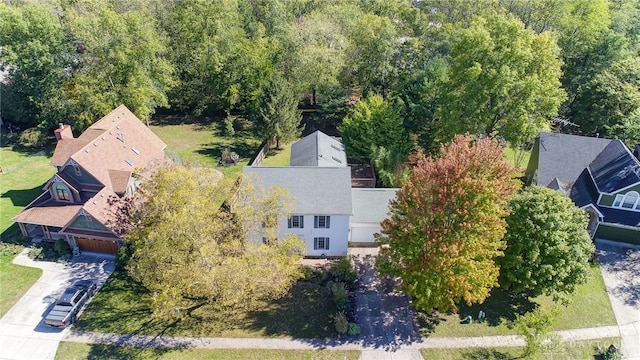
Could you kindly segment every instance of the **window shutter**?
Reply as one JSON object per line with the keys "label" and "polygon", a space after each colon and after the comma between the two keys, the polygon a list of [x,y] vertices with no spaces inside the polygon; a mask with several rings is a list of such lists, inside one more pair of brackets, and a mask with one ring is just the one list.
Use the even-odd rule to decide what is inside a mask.
{"label": "window shutter", "polygon": [[292,228],[292,218],[291,215],[288,219],[288,228]]}
{"label": "window shutter", "polygon": [[326,222],[325,226],[326,228],[330,228],[330,216],[326,216]]}
{"label": "window shutter", "polygon": [[319,218],[318,216],[314,216],[314,228],[318,228],[318,224]]}
{"label": "window shutter", "polygon": [[317,250],[318,248],[318,238],[316,238],[318,237],[314,238],[314,250]]}
{"label": "window shutter", "polygon": [[328,250],[329,250],[329,243],[330,239],[328,237],[326,238],[325,239],[325,249]]}
{"label": "window shutter", "polygon": [[304,228],[304,216],[299,216],[300,226],[300,228]]}

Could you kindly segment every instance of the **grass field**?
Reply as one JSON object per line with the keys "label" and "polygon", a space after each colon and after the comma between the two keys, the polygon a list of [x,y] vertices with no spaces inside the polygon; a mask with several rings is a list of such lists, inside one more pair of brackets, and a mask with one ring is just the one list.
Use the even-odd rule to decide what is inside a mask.
{"label": "grass field", "polygon": [[[227,136],[223,134],[218,123],[204,122],[194,122],[192,118],[179,116],[166,116],[154,120],[151,125],[151,130],[167,144],[166,154],[171,157],[178,158],[188,163],[208,167],[213,167],[221,171],[228,177],[235,177],[242,171],[242,167],[247,165],[249,160],[258,150],[260,142],[253,134],[250,127],[246,123],[238,121],[236,132],[233,136]],[[221,167],[216,166],[225,148],[236,153],[240,156],[240,161],[235,166]]]}
{"label": "grass field", "polygon": [[5,243],[12,236],[19,233],[18,227],[9,220],[18,213],[31,201],[41,194],[43,186],[55,172],[55,168],[49,164],[50,158],[46,151],[35,154],[15,151],[10,147],[0,147],[0,167],[2,171],[0,175],[0,232],[2,236],[3,243],[0,243],[0,316],[4,315],[24,294],[42,274],[42,270],[15,265],[11,263],[16,254],[22,250],[22,246]]}
{"label": "grass field", "polygon": [[326,289],[315,284],[306,282],[297,282],[285,297],[276,301],[264,302],[257,311],[238,311],[221,313],[215,311],[209,306],[204,306],[194,311],[191,316],[174,322],[163,321],[152,317],[151,312],[152,301],[150,295],[142,286],[137,284],[123,272],[115,272],[84,311],[82,319],[75,325],[77,330],[93,331],[110,333],[179,336],[232,337],[273,337],[290,336],[296,338],[334,338],[336,334],[331,317],[337,310],[333,302],[327,300]]}
{"label": "grass field", "polygon": [[[579,341],[565,342],[552,349],[547,349],[527,359],[532,360],[547,360],[552,359],[575,360],[594,359],[594,355],[598,354],[595,349],[599,346],[605,348],[614,343],[619,349],[620,343],[620,338],[606,338],[604,339]],[[424,359],[455,360],[473,359],[492,360],[522,359],[523,348],[515,347],[506,347],[502,348],[472,349],[421,349]]]}
{"label": "grass field", "polygon": [[510,146],[504,147],[504,157],[507,161],[515,166],[524,170],[527,166],[530,156],[532,150],[525,150],[519,149],[515,151]]}
{"label": "grass field", "polygon": [[242,360],[246,359],[279,360],[285,359],[298,360],[331,360],[336,359],[357,360],[361,352],[356,350],[344,351],[322,349],[316,350],[280,350],[258,349],[195,349],[191,348],[183,349],[143,349],[131,347],[122,347],[107,345],[96,345],[66,342],[60,342],[55,359],[60,360],[83,359],[156,359],[160,360],[199,359]]}
{"label": "grass field", "polygon": [[[483,304],[469,307],[464,304],[460,306],[458,314],[439,314],[427,317],[421,313],[423,335],[439,337],[466,336],[483,336],[516,334],[511,325],[517,314],[522,314],[540,305],[544,309],[550,309],[554,306],[558,307],[559,313],[552,330],[563,330],[568,329],[615,325],[616,321],[610,303],[598,266],[594,264],[591,268],[591,277],[587,284],[579,286],[570,303],[566,306],[555,304],[550,297],[541,296],[532,300],[527,298],[510,296],[505,290],[495,289],[489,299]],[[479,322],[475,321],[471,324],[467,324],[462,320],[470,315],[475,319],[480,310],[484,311],[487,315],[486,320]]]}

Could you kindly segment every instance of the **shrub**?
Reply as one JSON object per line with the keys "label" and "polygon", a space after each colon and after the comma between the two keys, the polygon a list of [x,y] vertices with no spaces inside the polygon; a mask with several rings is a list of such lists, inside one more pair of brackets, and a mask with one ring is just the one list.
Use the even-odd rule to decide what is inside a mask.
{"label": "shrub", "polygon": [[518,333],[524,337],[526,342],[523,357],[528,358],[532,357],[538,353],[545,347],[552,347],[557,344],[558,340],[554,334],[550,334],[551,327],[553,323],[556,313],[554,310],[550,311],[543,311],[539,308],[533,311],[517,317],[515,321],[515,327]]}
{"label": "shrub", "polygon": [[225,135],[229,136],[233,136],[235,135],[234,122],[234,118],[230,116],[227,116],[224,120]]}
{"label": "shrub", "polygon": [[349,297],[349,292],[346,288],[345,284],[341,282],[336,283],[332,283],[330,287],[331,292],[333,296],[336,306],[339,311],[347,312],[351,310],[351,305]]}
{"label": "shrub", "polygon": [[302,279],[306,281],[309,281],[314,278],[313,277],[314,275],[313,270],[311,267],[307,266],[303,266],[301,269],[302,277]]}
{"label": "shrub", "polygon": [[335,279],[336,282],[341,282],[345,284],[348,289],[353,289],[358,276],[357,272],[353,268],[353,267],[349,258],[342,258],[337,262],[333,265],[329,271],[331,276]]}
{"label": "shrub", "polygon": [[30,148],[42,147],[47,143],[48,137],[46,133],[41,129],[36,127],[30,128],[22,132],[18,141],[19,144],[25,147]]}
{"label": "shrub", "polygon": [[345,313],[346,312],[340,311],[334,317],[335,327],[336,331],[340,334],[346,334],[348,331],[349,326],[349,322]]}
{"label": "shrub", "polygon": [[348,335],[353,336],[359,335],[360,333],[360,328],[358,324],[354,323],[349,323],[348,328]]}
{"label": "shrub", "polygon": [[58,239],[54,244],[54,249],[59,256],[69,255],[71,253],[71,249],[68,243],[63,239]]}

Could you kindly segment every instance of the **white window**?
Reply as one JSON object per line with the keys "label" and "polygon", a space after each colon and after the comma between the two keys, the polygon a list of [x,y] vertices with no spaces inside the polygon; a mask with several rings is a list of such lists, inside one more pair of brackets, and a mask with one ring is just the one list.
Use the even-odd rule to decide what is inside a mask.
{"label": "white window", "polygon": [[315,237],[314,240],[314,250],[329,250],[329,240],[331,240],[327,237]]}
{"label": "white window", "polygon": [[621,206],[622,208],[633,209],[637,202],[640,196],[637,192],[633,191],[626,194],[623,201],[622,202]]}
{"label": "white window", "polygon": [[292,215],[288,220],[288,228],[304,228],[304,216],[298,215]]}
{"label": "white window", "polygon": [[618,194],[615,199],[614,204],[613,202],[613,207],[620,207],[621,204],[624,198],[624,195]]}
{"label": "white window", "polygon": [[314,228],[330,228],[330,216],[314,216]]}

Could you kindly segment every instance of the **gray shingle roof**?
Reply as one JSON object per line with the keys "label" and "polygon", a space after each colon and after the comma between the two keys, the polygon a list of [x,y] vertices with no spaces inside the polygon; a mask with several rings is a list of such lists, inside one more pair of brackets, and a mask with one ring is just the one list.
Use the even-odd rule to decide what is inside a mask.
{"label": "gray shingle roof", "polygon": [[295,197],[295,213],[305,215],[352,215],[351,185],[350,168],[344,167],[247,167],[242,168],[245,175],[255,173],[260,177],[264,186],[278,186],[288,189],[289,193]]}
{"label": "gray shingle roof", "polygon": [[346,153],[344,149],[344,145],[338,140],[327,135],[319,131],[316,131],[300,140],[292,145],[291,149],[290,166],[308,166],[331,167],[347,167]]}
{"label": "gray shingle roof", "polygon": [[354,215],[351,222],[368,223],[380,223],[386,218],[389,210],[389,202],[395,198],[398,189],[376,188],[352,188],[351,190],[353,206],[353,211]]}
{"label": "gray shingle roof", "polygon": [[599,191],[605,193],[612,193],[620,190],[635,184],[640,183],[640,162],[620,140],[614,140],[604,148],[602,152],[597,156],[589,166],[590,171],[594,181]]}
{"label": "gray shingle roof", "polygon": [[556,178],[564,184],[572,185],[581,173],[611,141],[609,139],[586,137],[582,136],[542,132],[539,136],[539,143],[538,154],[532,154],[532,159],[537,157],[538,161],[537,168],[537,185],[547,186]]}

